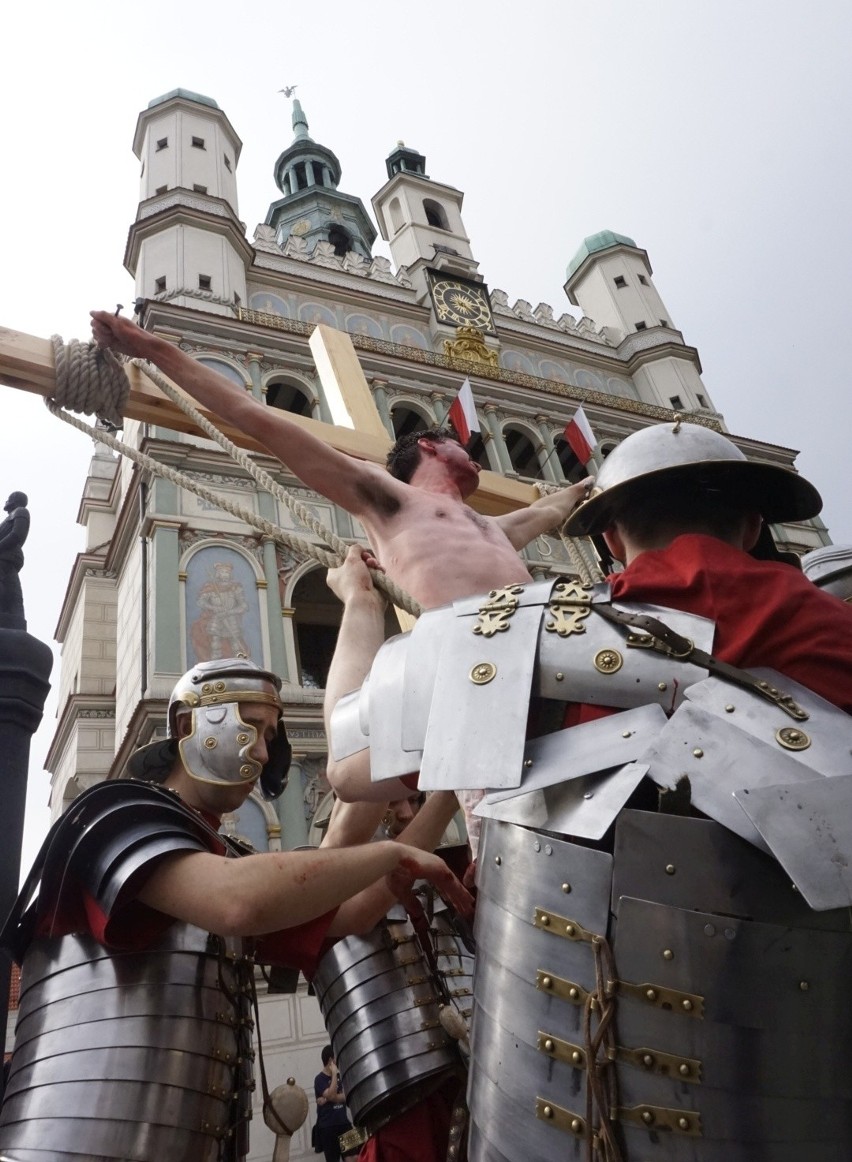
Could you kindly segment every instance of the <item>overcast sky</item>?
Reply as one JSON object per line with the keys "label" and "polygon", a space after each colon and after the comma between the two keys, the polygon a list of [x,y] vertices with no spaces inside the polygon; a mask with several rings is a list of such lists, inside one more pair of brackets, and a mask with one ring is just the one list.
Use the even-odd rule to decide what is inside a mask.
{"label": "overcast sky", "polygon": [[[852,6],[840,0],[595,0],[497,4],[483,0],[344,4],[231,3],[78,3],[13,5],[4,15],[4,61],[0,76],[2,138],[0,326],[43,336],[88,337],[87,311],[135,298],[121,258],[139,197],[139,166],[130,149],[137,117],[149,100],[179,86],[209,95],[224,109],[245,145],[238,168],[240,212],[250,238],[276,196],[272,165],[291,139],[290,104],[276,90],[296,83],[315,139],[334,150],[342,164],[341,189],[365,201],[387,180],[383,160],[400,139],[426,154],[428,174],[465,191],[464,221],[486,283],[517,298],[571,310],[562,290],[566,264],[586,235],[608,228],[629,235],[648,252],[668,316],[701,355],[706,385],[732,432],[799,449],[798,468],[820,488],[834,541],[852,541],[846,482],[849,411],[844,341],[850,332],[852,245],[850,170]],[[1,388],[0,491],[26,490],[33,519],[22,577],[30,632],[51,643],[71,565],[84,540],[75,519],[92,445],[49,415],[38,397]],[[33,745],[24,865],[28,865],[46,827],[49,776],[41,770],[57,713],[52,699]]]}

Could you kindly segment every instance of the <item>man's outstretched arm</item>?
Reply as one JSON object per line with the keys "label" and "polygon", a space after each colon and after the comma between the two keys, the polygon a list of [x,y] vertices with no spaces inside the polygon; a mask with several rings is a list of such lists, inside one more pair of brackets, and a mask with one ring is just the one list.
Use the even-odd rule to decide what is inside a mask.
{"label": "man's outstretched arm", "polygon": [[[377,563],[358,546],[352,546],[342,566],[328,572],[327,584],[345,606],[336,645],[325,688],[324,714],[327,737],[331,737],[330,724],[331,714],[340,698],[361,686],[385,637],[384,618],[386,603],[384,598],[374,586],[366,565]],[[373,783],[370,771],[370,750],[366,749],[337,762],[329,755],[327,777],[330,785],[344,803],[354,804],[361,801],[383,802],[408,796],[413,788],[396,779]]]}
{"label": "man's outstretched arm", "polygon": [[91,312],[94,339],[102,346],[126,355],[149,360],[205,408],[261,443],[307,485],[358,517],[373,509],[377,490],[385,496],[402,487],[380,468],[341,453],[285,417],[281,411],[262,405],[246,391],[191,357],[171,342],[141,329],[129,320],[106,312]]}
{"label": "man's outstretched arm", "polygon": [[520,550],[538,536],[560,527],[585,496],[588,488],[593,482],[593,477],[589,477],[582,481],[541,497],[528,506],[494,518],[516,550]]}

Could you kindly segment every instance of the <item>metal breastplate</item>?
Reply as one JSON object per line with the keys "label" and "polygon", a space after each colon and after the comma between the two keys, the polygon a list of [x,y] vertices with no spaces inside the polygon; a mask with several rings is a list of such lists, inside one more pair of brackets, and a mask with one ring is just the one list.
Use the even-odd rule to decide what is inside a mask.
{"label": "metal breastplate", "polygon": [[54,1162],[63,1158],[116,1159],[125,1162],[211,1162],[243,1157],[247,1151],[246,1120],[250,1115],[251,1053],[245,975],[251,968],[219,939],[191,926],[175,923],[154,947],[144,952],[109,953],[91,937],[75,935],[33,941],[24,962],[15,1047],[0,1123],[0,1159]]}
{"label": "metal breastplate", "polygon": [[841,1162],[852,1139],[852,1081],[846,1064],[852,1052],[852,1013],[846,997],[852,948],[848,909],[813,913],[778,865],[713,821],[626,810],[617,823],[614,856],[523,827],[489,820],[483,830],[476,923],[477,952],[470,1083],[470,1162],[553,1162],[608,1157],[601,1148],[601,1123],[610,1124],[625,1162],[788,1162],[816,1158]]}
{"label": "metal breastplate", "polygon": [[440,1005],[450,1002],[469,1020],[471,1006],[473,958],[454,933],[445,912],[436,912],[430,922],[430,936],[438,977],[429,967],[410,921],[401,909],[396,911],[364,937],[349,937],[338,942],[322,959],[313,981],[346,1090],[348,1105],[354,1121],[371,1132],[423,1098],[459,1064],[458,1048],[439,1020]]}

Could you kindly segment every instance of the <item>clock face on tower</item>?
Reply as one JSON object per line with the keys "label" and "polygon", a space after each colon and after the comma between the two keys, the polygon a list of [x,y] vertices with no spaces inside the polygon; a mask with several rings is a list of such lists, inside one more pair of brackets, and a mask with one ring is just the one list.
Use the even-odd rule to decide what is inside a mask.
{"label": "clock face on tower", "polygon": [[458,326],[472,326],[480,330],[494,332],[494,325],[487,290],[484,285],[429,272],[429,285],[438,322]]}

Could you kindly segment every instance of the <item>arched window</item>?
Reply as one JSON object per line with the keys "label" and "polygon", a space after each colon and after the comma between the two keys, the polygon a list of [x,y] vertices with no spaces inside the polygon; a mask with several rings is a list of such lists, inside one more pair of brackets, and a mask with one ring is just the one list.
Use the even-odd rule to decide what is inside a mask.
{"label": "arched window", "polygon": [[538,479],[542,479],[542,471],[536,450],[529,436],[517,428],[508,428],[503,431],[506,446],[513,469],[521,476]]}
{"label": "arched window", "polygon": [[335,255],[339,257],[344,257],[352,248],[350,236],[344,228],[338,225],[332,225],[329,230],[328,240],[334,248]]}
{"label": "arched window", "polygon": [[432,199],[424,199],[423,206],[428,225],[445,230],[449,229],[447,218],[444,208],[436,201]]}
{"label": "arched window", "polygon": [[294,385],[284,382],[274,382],[268,386],[266,395],[267,405],[293,414],[305,416],[312,416],[313,410],[311,401],[307,393],[302,389]]}
{"label": "arched window", "polygon": [[325,584],[325,569],[314,569],[300,578],[294,588],[291,601],[295,612],[293,620],[295,641],[301,685],[313,689],[324,689],[336,641],[342,615],[342,605]]}
{"label": "arched window", "polygon": [[410,433],[422,431],[431,426],[431,421],[426,419],[420,412],[405,404],[400,404],[392,409],[391,416],[395,439]]}
{"label": "arched window", "polygon": [[398,197],[394,197],[389,204],[389,212],[392,228],[395,234],[402,226],[403,222],[402,211],[400,201]]}
{"label": "arched window", "polygon": [[481,432],[474,432],[471,437],[466,449],[470,457],[478,463],[484,469],[490,469],[490,465]]}

